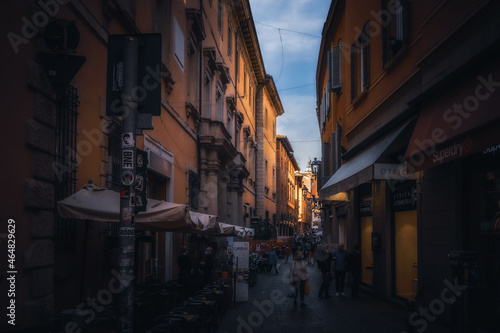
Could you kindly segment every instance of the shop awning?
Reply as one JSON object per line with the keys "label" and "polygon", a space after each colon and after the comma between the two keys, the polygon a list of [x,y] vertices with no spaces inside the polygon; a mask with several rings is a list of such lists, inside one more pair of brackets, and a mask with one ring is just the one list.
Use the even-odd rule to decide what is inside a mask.
{"label": "shop awning", "polygon": [[498,105],[500,105],[500,91],[497,87],[500,74],[500,63],[496,62],[491,66],[487,66],[482,70],[474,73],[460,81],[446,93],[429,103],[424,104],[405,154],[406,158],[413,169],[417,171],[460,158],[498,144],[498,123],[500,116]]}
{"label": "shop awning", "polygon": [[408,122],[379,141],[375,144],[367,148],[342,165],[337,171],[320,190],[320,196],[321,200],[341,201],[339,198],[347,199],[346,195],[340,196],[336,194],[353,188],[361,184],[372,180],[374,176],[374,164],[408,124]]}

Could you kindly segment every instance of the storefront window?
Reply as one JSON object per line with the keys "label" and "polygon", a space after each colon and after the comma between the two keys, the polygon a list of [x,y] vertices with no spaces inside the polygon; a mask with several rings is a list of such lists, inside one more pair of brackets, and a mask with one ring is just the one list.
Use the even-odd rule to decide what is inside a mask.
{"label": "storefront window", "polygon": [[417,222],[416,199],[416,187],[415,182],[406,182],[396,187],[392,194],[392,209],[394,213],[394,276],[395,280],[394,287],[394,291],[396,295],[410,300],[414,300],[417,292],[418,278],[418,265]]}
{"label": "storefront window", "polygon": [[397,212],[395,214],[395,259],[396,295],[412,300],[415,299],[417,281],[416,270],[415,268],[418,267],[417,244],[417,213],[415,209],[411,211]]}
{"label": "storefront window", "polygon": [[372,241],[373,223],[373,219],[371,215],[366,217],[361,217],[361,252],[362,274],[362,283],[372,285],[373,273],[373,260]]}

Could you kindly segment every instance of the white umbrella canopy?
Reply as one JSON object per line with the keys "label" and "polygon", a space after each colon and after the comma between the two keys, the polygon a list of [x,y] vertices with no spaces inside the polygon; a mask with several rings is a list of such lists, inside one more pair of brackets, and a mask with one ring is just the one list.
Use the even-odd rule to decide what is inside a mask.
{"label": "white umbrella canopy", "polygon": [[[86,220],[120,222],[120,193],[104,188],[98,187],[93,184],[87,184],[74,194],[58,202],[58,208],[59,216],[63,218],[85,219]],[[152,199],[148,199],[147,208],[146,212],[139,212],[135,217],[136,225],[145,228],[166,231],[170,231],[196,229],[197,225],[192,220],[188,207],[185,205]]]}
{"label": "white umbrella canopy", "polygon": [[[151,199],[148,198],[147,207],[145,212],[139,212],[135,217],[136,227],[140,229],[160,231],[173,231],[191,233],[196,233],[215,236],[238,236],[242,237],[253,236],[254,232],[254,228],[248,228],[217,222],[217,216],[190,211],[187,205]],[[58,210],[60,218],[68,218],[99,221],[116,222],[120,222],[120,193],[91,184],[87,184],[74,194],[58,202]]]}
{"label": "white umbrella canopy", "polygon": [[190,211],[192,212],[189,212],[191,220],[194,224],[196,229],[197,230],[201,232],[216,232],[216,234],[219,230],[219,224],[217,220],[217,216],[215,215],[206,214]]}
{"label": "white umbrella canopy", "polygon": [[220,231],[220,235],[229,236],[249,237],[254,235],[254,229],[252,228],[248,228],[229,224],[225,223],[219,222]]}

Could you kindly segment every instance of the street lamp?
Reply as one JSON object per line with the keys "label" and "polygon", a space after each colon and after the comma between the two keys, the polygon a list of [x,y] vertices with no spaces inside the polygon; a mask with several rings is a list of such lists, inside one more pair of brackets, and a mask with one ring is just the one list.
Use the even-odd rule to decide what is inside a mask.
{"label": "street lamp", "polygon": [[308,189],[305,184],[302,189],[302,194],[304,198],[306,198],[308,193]]}
{"label": "street lamp", "polygon": [[318,161],[317,158],[314,158],[314,161],[311,162],[311,170],[316,179],[318,175],[320,170],[321,161]]}

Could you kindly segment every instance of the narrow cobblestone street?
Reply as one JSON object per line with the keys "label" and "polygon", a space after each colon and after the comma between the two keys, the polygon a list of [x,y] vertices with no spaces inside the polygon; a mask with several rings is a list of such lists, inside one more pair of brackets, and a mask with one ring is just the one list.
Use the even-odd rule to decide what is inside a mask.
{"label": "narrow cobblestone street", "polygon": [[[249,302],[239,302],[233,307],[229,308],[216,333],[272,333],[285,332],[289,333],[298,332],[331,332],[354,333],[368,332],[373,333],[406,333],[406,320],[407,312],[404,307],[378,300],[361,291],[358,298],[350,297],[350,290],[346,289],[346,296],[335,297],[334,280],[330,288],[330,293],[333,297],[329,299],[319,299],[318,294],[320,277],[320,271],[314,266],[308,266],[308,272],[311,284],[310,296],[305,298],[306,307],[301,309],[299,301],[298,306],[294,307],[292,298],[285,297],[289,288],[288,277],[291,261],[285,265],[280,259],[281,266],[279,275],[259,273],[258,283],[249,289]],[[442,333],[450,331],[441,327],[428,325],[422,332],[431,333]]]}

